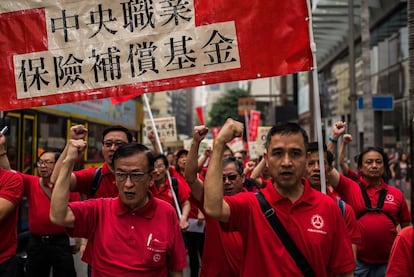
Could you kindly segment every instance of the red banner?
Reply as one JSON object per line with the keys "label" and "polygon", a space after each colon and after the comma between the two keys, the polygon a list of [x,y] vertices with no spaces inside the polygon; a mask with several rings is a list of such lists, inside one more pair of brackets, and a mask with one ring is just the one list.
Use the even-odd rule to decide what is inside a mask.
{"label": "red banner", "polygon": [[255,141],[256,138],[258,134],[258,128],[260,124],[260,119],[261,113],[260,111],[252,110],[250,112],[249,132],[249,137],[248,141]]}
{"label": "red banner", "polygon": [[35,0],[20,1],[2,0],[0,4],[0,90],[3,95],[0,100],[0,111],[86,100],[162,91],[224,82],[290,74],[294,72],[309,70],[312,64],[312,57],[309,45],[308,16],[306,1],[212,0],[166,1],[147,1],[143,2],[104,0],[39,1]]}

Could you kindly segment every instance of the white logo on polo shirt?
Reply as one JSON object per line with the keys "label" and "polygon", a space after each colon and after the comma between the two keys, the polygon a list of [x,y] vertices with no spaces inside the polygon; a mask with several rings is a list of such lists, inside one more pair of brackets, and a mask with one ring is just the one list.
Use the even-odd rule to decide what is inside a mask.
{"label": "white logo on polo shirt", "polygon": [[319,215],[314,215],[313,217],[312,215],[311,222],[312,226],[317,229],[321,229],[324,225],[324,221],[322,217]]}
{"label": "white logo on polo shirt", "polygon": [[161,259],[161,255],[157,253],[158,254],[154,254],[153,259],[154,262],[159,262]]}
{"label": "white logo on polo shirt", "polygon": [[394,202],[394,196],[390,194],[387,194],[386,197],[386,201],[390,202]]}

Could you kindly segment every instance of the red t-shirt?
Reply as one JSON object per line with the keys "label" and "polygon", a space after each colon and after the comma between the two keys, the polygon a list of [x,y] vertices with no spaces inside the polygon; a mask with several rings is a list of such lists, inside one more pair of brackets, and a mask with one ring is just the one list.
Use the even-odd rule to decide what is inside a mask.
{"label": "red t-shirt", "polygon": [[[53,235],[65,233],[65,228],[56,224],[52,223],[49,216],[50,210],[51,201],[49,197],[43,190],[40,186],[39,177],[20,173],[21,178],[22,176],[24,187],[24,192],[27,197],[28,204],[29,206],[28,210],[29,228],[32,234],[39,235]],[[80,201],[80,197],[79,193],[70,193],[69,201]],[[49,191],[49,186],[45,188]]]}
{"label": "red t-shirt", "polygon": [[[102,168],[101,175],[102,173],[102,178],[99,187],[94,196],[94,198],[117,197],[118,195],[118,190],[115,182],[115,178],[114,174],[110,170],[106,162],[104,162]],[[75,174],[77,181],[76,191],[83,193],[89,197],[90,199],[91,195],[91,190],[94,172],[96,171],[96,168],[89,168],[81,170],[72,172]]]}
{"label": "red t-shirt", "polygon": [[[205,241],[202,259],[203,265],[200,272],[200,277],[208,277],[212,276],[219,277],[236,277],[240,276],[240,271],[243,254],[244,253],[243,246],[243,242],[240,233],[237,231],[227,231],[223,229],[218,221],[206,215],[205,218],[206,223],[205,228]],[[203,205],[203,196],[201,203],[192,197],[190,199],[196,203],[200,210],[204,212]],[[245,189],[243,192],[247,192]]]}
{"label": "red t-shirt", "polygon": [[[181,186],[186,189],[188,191],[188,195],[192,194],[191,193],[191,189],[187,182],[186,181],[185,177],[180,173],[173,167],[170,167],[170,172],[171,176],[177,178],[178,183],[183,185]],[[189,218],[193,218],[197,219],[198,217],[198,212],[199,210],[197,205],[191,197],[190,198],[190,211],[188,217]],[[200,178],[200,174],[198,174],[199,179]]]}
{"label": "red t-shirt", "polygon": [[414,276],[414,255],[413,251],[414,247],[413,239],[414,237],[413,226],[409,226],[401,230],[401,231],[397,236],[394,242],[391,252],[386,274],[387,277],[399,277]]}
{"label": "red t-shirt", "polygon": [[[301,197],[294,203],[280,195],[272,184],[261,190],[271,206],[275,209],[277,215],[291,237],[306,258],[318,277],[321,277],[353,271],[355,265],[351,245],[342,215],[336,202],[329,197],[311,188],[308,182],[303,178],[304,191]],[[287,250],[264,216],[259,203],[254,194],[248,193],[241,193],[230,197],[225,197],[225,201],[230,205],[231,215],[227,227],[232,231],[239,230],[246,249],[242,262],[241,276],[247,277],[256,276],[301,276],[300,270]]]}
{"label": "red t-shirt", "polygon": [[[344,201],[345,205],[345,207],[343,216],[348,232],[348,234],[352,243],[358,245],[362,242],[362,238],[358,223],[357,222],[355,214],[353,208],[348,204]],[[329,191],[326,193],[336,201],[339,197],[335,191]]]}
{"label": "red t-shirt", "polygon": [[154,197],[149,193],[150,197],[149,202],[142,208],[136,211],[132,211],[125,206],[119,198],[106,198],[92,199],[81,202],[68,203],[75,217],[75,227],[67,230],[71,236],[88,238],[88,244],[93,248],[92,264],[92,276],[106,277],[120,276],[124,277],[135,276],[168,276],[168,271],[182,271],[186,266],[186,257],[184,244],[175,210],[167,203]]}
{"label": "red t-shirt", "polygon": [[[376,264],[387,263],[392,245],[397,233],[396,227],[390,219],[382,213],[368,213],[358,219],[358,224],[360,228],[362,238],[362,242],[358,247],[358,259],[364,262]],[[384,203],[383,210],[392,216],[397,223],[403,223],[410,222],[411,218],[406,201],[402,193],[397,189],[388,185],[382,180],[380,186],[376,188],[367,184],[363,179],[358,180],[364,185],[371,202],[372,207],[376,207],[381,189],[385,188],[387,192]],[[359,185],[355,182],[341,174],[336,190],[344,201],[353,207],[356,216],[367,210]]]}
{"label": "red t-shirt", "polygon": [[7,171],[0,168],[0,197],[12,203],[16,207],[13,211],[3,219],[0,222],[0,264],[6,261],[15,255],[17,247],[17,232],[16,228],[18,220],[18,206],[23,194],[23,185],[21,177],[17,174],[10,171]]}
{"label": "red t-shirt", "polygon": [[[150,186],[150,190],[154,196],[155,197],[163,200],[169,203],[174,207],[175,207],[175,205],[172,193],[170,184],[168,178],[166,178],[165,183],[163,186],[159,187],[154,183]],[[179,199],[177,199],[180,204],[184,203],[185,201],[189,199],[189,192],[188,190],[182,182],[178,182],[178,180],[177,179],[178,196],[175,196]]]}

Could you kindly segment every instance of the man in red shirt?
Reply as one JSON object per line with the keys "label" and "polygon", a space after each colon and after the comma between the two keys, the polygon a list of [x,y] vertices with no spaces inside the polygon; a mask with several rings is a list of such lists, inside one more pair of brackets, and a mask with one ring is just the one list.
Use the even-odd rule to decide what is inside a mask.
{"label": "man in red shirt", "polygon": [[[336,203],[329,197],[311,188],[308,182],[302,178],[305,172],[308,138],[306,132],[295,123],[288,123],[272,127],[267,136],[265,158],[274,183],[265,187],[261,192],[298,248],[314,272],[314,276],[322,277],[331,275],[342,276],[352,276],[355,265],[350,240],[346,233],[346,227],[340,211]],[[224,227],[231,231],[239,231],[245,246],[240,276],[248,277],[255,276],[302,276],[302,272],[299,267],[269,223],[263,212],[255,194],[247,193],[240,193],[223,199],[222,176],[218,174],[222,169],[222,156],[225,144],[235,137],[242,136],[243,132],[243,123],[235,121],[230,118],[226,122],[215,139],[212,155],[204,184],[204,206],[206,214],[221,221]]]}
{"label": "man in red shirt", "polygon": [[[94,185],[94,177],[97,171],[97,168],[89,168],[73,172],[70,177],[70,190],[85,194],[89,198],[112,197],[116,197],[118,194],[118,190],[115,182],[115,178],[113,173],[112,158],[114,153],[118,147],[132,141],[132,135],[129,130],[121,126],[112,126],[104,129],[102,136],[102,154],[104,161],[100,173],[101,178],[95,177],[96,183]],[[70,133],[70,139],[84,139],[87,134],[87,129],[82,125],[71,126]],[[67,144],[56,164],[51,177],[51,184],[55,183],[62,164],[63,156],[65,156],[66,149],[68,146]],[[85,241],[82,242],[81,250],[82,260],[90,265],[91,253]],[[88,266],[88,273],[91,269]]]}
{"label": "man in red shirt", "polygon": [[360,175],[358,183],[346,177],[334,169],[328,177],[328,181],[335,189],[343,200],[353,207],[359,224],[362,236],[362,244],[358,246],[357,255],[358,260],[355,272],[355,276],[368,276],[367,274],[374,274],[369,276],[384,276],[393,242],[397,234],[397,225],[401,225],[402,229],[410,224],[411,216],[405,199],[401,191],[385,183],[383,179],[385,168],[387,164],[387,157],[381,148],[377,147],[368,147],[358,155],[358,168]]}
{"label": "man in red shirt", "polygon": [[170,204],[153,197],[148,190],[154,174],[154,162],[152,153],[143,145],[132,143],[120,146],[113,155],[113,168],[119,195],[115,198],[107,198],[91,199],[87,201],[68,203],[67,199],[70,186],[70,175],[78,156],[83,154],[87,143],[83,140],[70,140],[64,158],[52,196],[51,210],[50,215],[52,222],[64,226],[72,236],[76,236],[88,238],[88,245],[94,250],[91,262],[93,270],[91,275],[100,277],[111,276],[165,276],[182,277],[183,269],[186,265],[186,258],[184,245],[175,210]]}
{"label": "man in red shirt", "polygon": [[[328,196],[332,197],[338,204],[341,210],[351,241],[355,259],[357,257],[356,253],[357,249],[357,245],[361,244],[361,233],[359,227],[357,223],[355,214],[351,206],[342,201],[333,189],[328,183],[326,187],[326,192]],[[308,154],[306,168],[306,177],[312,187],[316,190],[321,191],[321,185],[319,159],[319,151],[318,142],[310,142],[308,146]],[[325,176],[328,176],[333,169],[334,158],[332,153],[326,149],[326,145],[324,143],[324,160]]]}
{"label": "man in red shirt", "polygon": [[[240,276],[240,270],[243,253],[243,243],[239,232],[227,232],[221,228],[219,221],[206,216],[205,244],[203,252],[202,264],[200,277],[207,277],[211,276],[220,277],[233,277]],[[192,190],[192,196],[200,209],[203,211],[203,185],[197,176],[198,168],[197,163],[199,146],[202,140],[206,137],[208,130],[205,126],[195,126],[193,133],[193,138],[190,150],[187,157],[187,165],[185,171],[185,175],[187,182]],[[223,176],[224,194],[229,196],[244,191],[243,186],[244,179],[242,162],[234,158],[224,158],[222,176]]]}
{"label": "man in red shirt", "polygon": [[[23,184],[20,176],[12,172],[0,168],[0,247],[0,277],[15,277],[17,273],[17,259],[15,255],[18,241],[16,228],[18,219],[18,206],[23,193]],[[0,153],[0,154],[5,156],[6,152]]]}
{"label": "man in red shirt", "polygon": [[[155,174],[153,182],[150,187],[150,190],[154,196],[167,202],[171,204],[175,209],[176,207],[171,188],[169,181],[167,177],[167,171],[169,167],[168,161],[165,155],[161,154],[154,154],[154,164]],[[190,211],[189,191],[186,185],[178,181],[175,177],[171,177],[172,183],[173,181],[172,187],[176,186],[176,195],[178,203],[180,206],[181,215],[180,220],[180,228],[185,231],[188,227],[188,215]]]}
{"label": "man in red shirt", "polygon": [[[362,243],[358,248],[357,255],[358,259],[355,272],[355,276],[366,276],[366,274],[378,274],[374,276],[384,276],[393,242],[397,234],[397,225],[401,225],[402,229],[410,224],[411,219],[407,204],[403,194],[397,189],[385,183],[388,167],[388,157],[380,147],[367,147],[363,152],[359,154],[357,160],[358,174],[352,176],[352,180],[346,177],[335,170],[333,170],[329,177],[329,181],[344,201],[353,207],[358,220],[362,235]],[[342,145],[349,143],[353,138],[346,134],[345,135],[346,123],[342,121],[334,122],[332,130],[331,148],[336,148],[337,139],[344,135]],[[366,200],[364,195],[366,192]],[[367,212],[369,210],[374,212]]]}
{"label": "man in red shirt", "polygon": [[414,276],[414,236],[413,225],[403,229],[397,236],[393,244],[389,261],[386,273],[386,277],[403,277]]}

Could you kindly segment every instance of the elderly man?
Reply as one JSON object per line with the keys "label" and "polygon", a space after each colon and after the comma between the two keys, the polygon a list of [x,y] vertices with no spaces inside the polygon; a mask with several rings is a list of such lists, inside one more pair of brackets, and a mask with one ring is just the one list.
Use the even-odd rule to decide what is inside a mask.
{"label": "elderly man", "polygon": [[65,154],[52,197],[51,210],[50,215],[52,222],[66,227],[71,236],[88,238],[88,244],[92,249],[94,254],[91,260],[92,270],[92,276],[138,276],[182,276],[182,271],[186,264],[186,258],[184,244],[175,210],[171,205],[155,198],[147,191],[154,175],[154,163],[152,153],[143,145],[133,143],[120,146],[113,155],[112,163],[119,195],[114,198],[107,198],[91,199],[87,201],[68,203],[68,197],[71,172],[79,154],[82,154],[86,146],[86,142],[82,140],[70,140]]}

